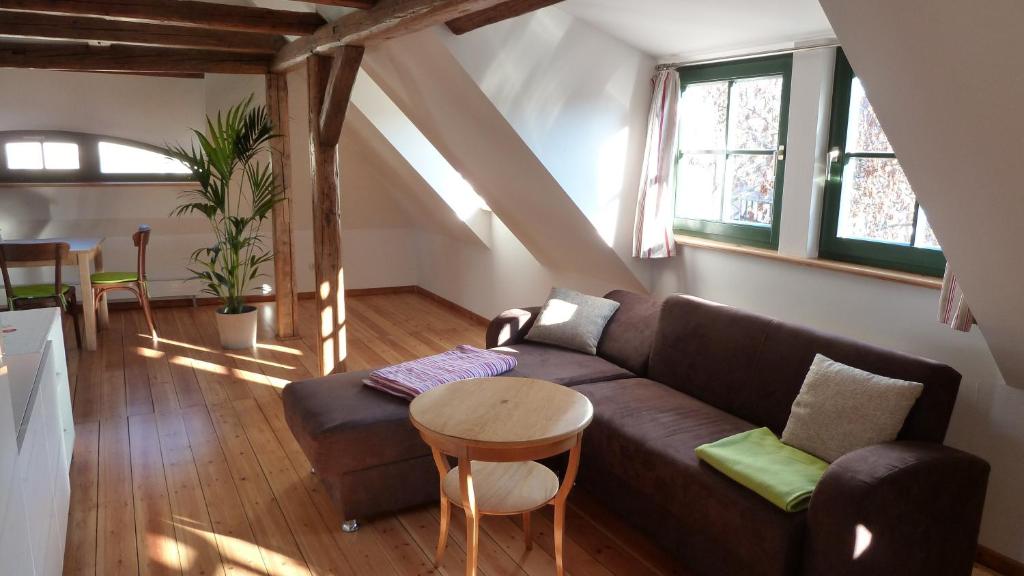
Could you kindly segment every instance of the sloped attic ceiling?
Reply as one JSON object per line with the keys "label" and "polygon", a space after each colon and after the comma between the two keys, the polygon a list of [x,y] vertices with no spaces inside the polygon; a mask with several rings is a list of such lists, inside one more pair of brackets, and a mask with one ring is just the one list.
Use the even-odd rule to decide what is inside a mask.
{"label": "sloped attic ceiling", "polygon": [[1019,110],[1024,99],[1024,76],[1013,62],[1016,56],[1024,53],[1024,37],[1020,33],[1020,23],[1024,21],[1024,4],[1017,0],[988,0],[982,3],[953,0],[857,0],[820,0],[880,119],[953,269],[957,275],[1006,383],[1024,389],[1024,263],[1020,250],[1024,205],[1020,169],[1024,140],[1024,117]]}
{"label": "sloped attic ceiling", "polygon": [[555,271],[595,278],[627,289],[645,291],[644,287],[629,268],[599,235],[594,227],[436,35],[426,32],[392,40],[367,52],[362,67],[454,167],[461,172],[499,217],[538,261]]}

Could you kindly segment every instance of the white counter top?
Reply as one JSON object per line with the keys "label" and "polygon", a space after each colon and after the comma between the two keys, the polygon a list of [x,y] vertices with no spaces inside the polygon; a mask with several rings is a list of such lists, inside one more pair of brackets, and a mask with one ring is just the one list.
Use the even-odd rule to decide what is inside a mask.
{"label": "white counter top", "polygon": [[27,419],[37,386],[39,370],[42,363],[47,342],[47,331],[56,316],[58,323],[60,311],[55,308],[38,309],[0,313],[0,329],[14,328],[14,332],[4,332],[3,339],[4,361],[7,365],[8,373],[7,384],[11,398],[14,428],[17,434],[17,444],[20,449],[28,423]]}

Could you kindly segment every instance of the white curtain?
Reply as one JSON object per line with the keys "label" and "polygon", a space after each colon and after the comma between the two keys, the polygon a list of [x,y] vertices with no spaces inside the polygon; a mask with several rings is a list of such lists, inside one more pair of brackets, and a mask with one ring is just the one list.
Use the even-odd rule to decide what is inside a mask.
{"label": "white curtain", "polygon": [[677,117],[680,94],[680,82],[678,73],[674,70],[659,70],[654,77],[654,90],[648,124],[648,132],[634,228],[634,241],[633,256],[639,258],[668,258],[675,255],[675,243],[673,233],[674,190],[672,190],[672,178],[677,150]]}
{"label": "white curtain", "polygon": [[969,308],[962,292],[957,278],[947,263],[944,275],[939,305],[938,320],[958,331],[968,332],[975,323],[975,319]]}

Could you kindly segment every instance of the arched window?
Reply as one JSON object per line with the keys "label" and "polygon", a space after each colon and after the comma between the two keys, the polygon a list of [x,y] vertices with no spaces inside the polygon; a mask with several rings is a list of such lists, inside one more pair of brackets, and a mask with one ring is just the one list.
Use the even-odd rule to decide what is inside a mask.
{"label": "arched window", "polygon": [[191,174],[185,165],[167,156],[155,146],[114,137],[84,133],[60,131],[0,131],[0,183],[46,184],[77,183],[150,183],[187,182],[192,180]]}

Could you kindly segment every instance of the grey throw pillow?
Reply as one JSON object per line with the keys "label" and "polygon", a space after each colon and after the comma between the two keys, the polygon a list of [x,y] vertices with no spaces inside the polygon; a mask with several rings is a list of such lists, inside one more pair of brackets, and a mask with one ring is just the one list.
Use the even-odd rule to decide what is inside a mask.
{"label": "grey throw pillow", "polygon": [[909,412],[923,390],[923,384],[880,376],[845,365],[818,354],[813,361],[799,393],[793,404],[791,413],[781,439],[785,443],[830,462],[851,451],[876,444],[895,440]]}
{"label": "grey throw pillow", "polygon": [[618,302],[561,288],[553,288],[537,319],[526,336],[526,340],[560,346],[592,355],[596,354],[597,346],[606,325],[619,306]]}

